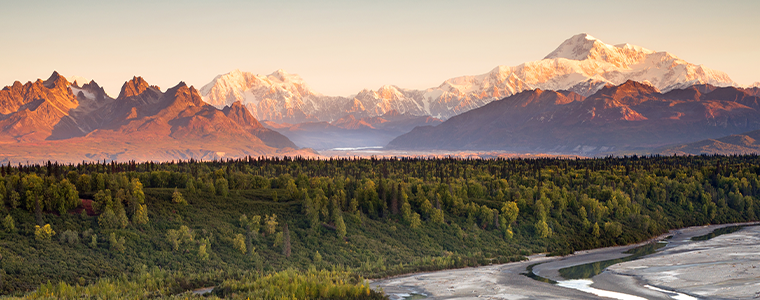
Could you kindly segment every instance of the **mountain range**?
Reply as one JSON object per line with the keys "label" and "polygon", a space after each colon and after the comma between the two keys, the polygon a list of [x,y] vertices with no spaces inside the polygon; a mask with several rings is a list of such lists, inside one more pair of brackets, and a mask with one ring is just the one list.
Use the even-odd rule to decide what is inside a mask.
{"label": "mountain range", "polygon": [[757,90],[732,87],[718,87],[711,85],[696,85],[683,89],[674,89],[662,94],[655,86],[630,80],[618,86],[608,84],[595,93],[587,97],[572,91],[547,91],[539,89],[522,92],[461,114],[451,118],[439,125],[417,127],[409,133],[400,136],[389,143],[387,148],[398,149],[499,150],[592,154],[610,152],[643,151],[670,144],[684,143],[760,129],[760,98],[756,95]]}
{"label": "mountain range", "polygon": [[648,83],[663,92],[699,84],[708,84],[716,86],[731,86],[736,85],[725,73],[687,62],[667,52],[657,52],[629,44],[609,45],[587,34],[579,34],[568,39],[541,60],[529,62],[516,66],[499,66],[487,73],[474,76],[462,76],[446,80],[439,86],[421,90],[407,89],[392,85],[385,85],[376,90],[363,90],[352,96],[346,97],[326,96],[314,91],[297,75],[280,70],[268,75],[257,75],[237,70],[218,76],[201,88],[200,93],[205,101],[219,108],[237,101],[243,103],[257,119],[283,123],[296,123],[320,121],[332,122],[349,114],[362,118],[380,116],[392,111],[405,114],[446,119],[489,103],[528,90],[568,90],[583,96],[590,96],[607,85],[619,85],[629,80]]}
{"label": "mountain range", "polygon": [[48,79],[22,84],[18,81],[0,91],[0,143],[2,150],[0,161],[43,161],[51,158],[63,162],[75,162],[85,160],[134,160],[210,159],[228,156],[239,157],[249,155],[275,155],[284,153],[313,154],[310,150],[297,150],[297,146],[280,134],[264,127],[238,102],[220,109],[203,102],[196,89],[182,82],[164,92],[159,87],[150,85],[142,77],[136,77],[124,83],[117,98],[110,98],[94,80],[84,84],[72,83],[55,71]]}
{"label": "mountain range", "polygon": [[[610,153],[668,153],[717,153],[715,149],[737,149],[740,154],[753,150],[755,136],[749,132],[760,129],[760,82],[741,89],[725,73],[687,62],[667,52],[659,52],[628,44],[610,45],[586,34],[570,37],[542,59],[515,66],[499,66],[485,74],[452,78],[433,88],[417,90],[385,85],[376,90],[365,89],[349,97],[323,95],[310,89],[300,76],[280,70],[268,75],[258,75],[237,70],[218,76],[199,90],[182,82],[164,91],[136,76],[125,82],[116,98],[109,96],[95,81],[72,75],[73,83],[55,71],[47,80],[22,83],[18,81],[0,90],[0,163],[29,161],[138,160],[208,159],[266,155],[318,155],[313,149],[381,147],[404,150],[496,150],[591,155]],[[744,133],[748,138],[731,136]]]}

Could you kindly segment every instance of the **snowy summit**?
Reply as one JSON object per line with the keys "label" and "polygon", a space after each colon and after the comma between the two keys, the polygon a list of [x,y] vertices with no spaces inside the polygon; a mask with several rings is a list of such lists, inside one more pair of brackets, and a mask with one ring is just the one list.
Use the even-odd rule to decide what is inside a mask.
{"label": "snowy summit", "polygon": [[349,114],[372,117],[381,115],[394,110],[402,114],[425,115],[445,119],[526,90],[538,89],[547,90],[570,90],[585,96],[591,95],[608,84],[619,85],[629,80],[645,83],[663,92],[698,84],[709,84],[717,86],[736,86],[735,82],[725,73],[687,62],[667,52],[658,52],[630,44],[610,45],[584,33],[568,38],[543,59],[514,66],[499,66],[485,74],[452,78],[444,81],[441,85],[423,90],[414,90],[385,85],[376,91],[364,90],[351,97],[329,97],[311,91],[299,76],[280,70],[266,76],[255,75],[237,70],[217,77],[200,91],[205,101],[219,107],[238,101],[244,103],[257,119],[279,122],[332,121]]}

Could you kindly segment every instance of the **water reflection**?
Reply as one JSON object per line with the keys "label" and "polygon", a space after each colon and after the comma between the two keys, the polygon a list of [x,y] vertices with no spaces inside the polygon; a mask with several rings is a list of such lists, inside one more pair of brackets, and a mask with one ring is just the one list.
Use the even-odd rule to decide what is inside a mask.
{"label": "water reflection", "polygon": [[740,230],[745,227],[747,226],[745,225],[740,225],[736,226],[730,226],[716,229],[708,234],[700,236],[692,237],[691,240],[694,241],[703,241],[711,239],[720,235],[732,233]]}
{"label": "water reflection", "polygon": [[666,245],[666,243],[657,242],[648,244],[628,250],[629,251],[623,252],[631,255],[621,258],[602,261],[568,267],[560,269],[559,272],[562,277],[568,279],[587,279],[602,273],[606,268],[612,265],[637,259],[655,252]]}
{"label": "water reflection", "polygon": [[533,267],[541,263],[536,263],[534,264],[528,265],[526,269],[527,273],[521,273],[521,275],[523,275],[535,280],[547,283],[553,284],[557,284],[557,282],[553,280],[536,275],[533,271]]}

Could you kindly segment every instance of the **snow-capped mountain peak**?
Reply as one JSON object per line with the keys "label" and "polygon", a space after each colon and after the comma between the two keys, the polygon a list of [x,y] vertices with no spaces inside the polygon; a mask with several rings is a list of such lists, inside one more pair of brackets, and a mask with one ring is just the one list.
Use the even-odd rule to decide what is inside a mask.
{"label": "snow-capped mountain peak", "polygon": [[590,51],[597,46],[606,46],[606,44],[601,43],[595,38],[585,33],[582,33],[574,36],[566,40],[557,48],[552,52],[547,55],[544,59],[562,58],[574,60],[582,60],[587,58]]}
{"label": "snow-capped mountain peak", "polygon": [[607,44],[590,35],[583,33],[567,39],[543,59],[514,66],[498,66],[486,74],[456,77],[444,81],[441,85],[423,90],[404,89],[393,85],[383,85],[377,91],[363,90],[352,97],[329,97],[311,91],[300,76],[279,69],[266,77],[236,70],[227,74],[220,75],[200,90],[204,100],[220,108],[240,100],[257,119],[295,123],[309,120],[334,121],[350,113],[372,118],[393,110],[402,114],[427,115],[444,119],[526,90],[538,89],[547,90],[567,90],[576,92],[584,96],[589,96],[607,85],[619,85],[629,80],[643,82],[663,92],[696,84],[709,84],[717,86],[731,86],[736,85],[725,73],[687,62],[667,52],[657,52],[638,46],[625,43],[616,45]]}
{"label": "snow-capped mountain peak", "polygon": [[627,44],[611,45],[603,42],[587,34],[579,34],[565,41],[556,49],[543,59],[555,59],[562,58],[579,61],[588,60],[609,63],[620,68],[628,68],[629,65],[639,63],[649,55],[656,52],[639,46]]}

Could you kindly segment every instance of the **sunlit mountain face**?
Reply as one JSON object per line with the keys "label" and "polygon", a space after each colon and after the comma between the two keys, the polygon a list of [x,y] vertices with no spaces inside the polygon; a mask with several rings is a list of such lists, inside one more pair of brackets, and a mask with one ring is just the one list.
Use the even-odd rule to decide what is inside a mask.
{"label": "sunlit mountain face", "polygon": [[587,34],[579,34],[568,39],[542,60],[529,62],[516,66],[499,66],[482,75],[456,77],[444,81],[441,85],[423,90],[413,90],[391,85],[385,85],[376,90],[363,90],[350,97],[326,96],[310,89],[303,79],[297,75],[280,70],[268,75],[258,75],[237,70],[218,76],[200,90],[203,100],[220,108],[240,100],[257,119],[278,122],[294,123],[320,121],[334,121],[348,114],[364,117],[380,116],[391,111],[419,116],[424,115],[445,119],[526,90],[566,90],[575,92],[583,96],[590,96],[608,84],[619,85],[629,80],[647,83],[662,92],[699,84],[708,84],[716,86],[730,86],[735,84],[725,73],[687,62],[668,52],[658,52],[629,44],[609,45]]}

